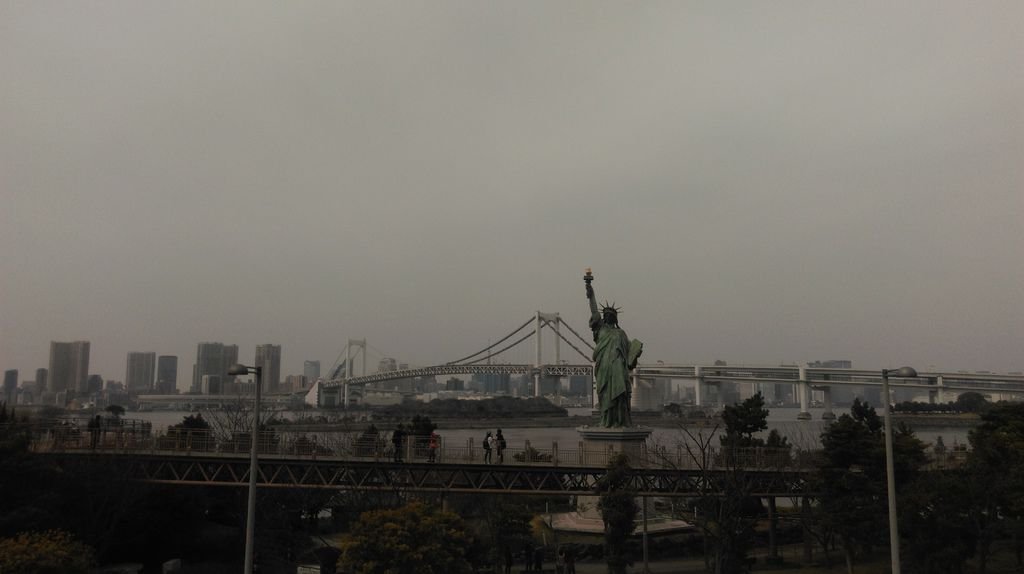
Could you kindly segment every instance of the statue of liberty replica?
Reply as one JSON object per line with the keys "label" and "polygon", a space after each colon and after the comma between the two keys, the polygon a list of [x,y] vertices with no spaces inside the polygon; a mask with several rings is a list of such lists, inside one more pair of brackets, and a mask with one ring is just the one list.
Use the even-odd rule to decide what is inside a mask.
{"label": "statue of liberty replica", "polygon": [[600,425],[605,428],[632,427],[630,413],[631,389],[630,371],[635,368],[643,346],[641,342],[635,339],[631,342],[618,323],[619,309],[606,303],[599,309],[592,284],[593,276],[588,267],[584,278],[591,314],[589,324],[594,336],[595,346],[593,354],[595,381],[598,396],[600,413]]}

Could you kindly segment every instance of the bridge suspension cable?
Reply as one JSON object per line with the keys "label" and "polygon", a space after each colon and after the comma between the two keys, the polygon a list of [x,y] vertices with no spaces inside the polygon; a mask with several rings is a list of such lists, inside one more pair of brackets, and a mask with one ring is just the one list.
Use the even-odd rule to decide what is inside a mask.
{"label": "bridge suspension cable", "polygon": [[[489,351],[515,335],[524,328],[534,321],[534,318],[530,318],[520,326],[506,336],[485,348],[468,356],[446,363],[447,365],[451,365],[464,362],[476,356]],[[472,362],[470,364],[484,360],[495,355],[499,354],[503,351],[513,347],[530,335],[528,334],[527,336],[513,344],[497,352]]]}
{"label": "bridge suspension cable", "polygon": [[[558,331],[554,332],[567,344],[587,361],[591,361],[592,357],[586,354],[577,347],[567,338]],[[564,322],[561,324],[565,324]]]}
{"label": "bridge suspension cable", "polygon": [[[588,348],[589,348],[592,352],[594,348],[592,344],[573,329],[571,325],[564,321],[561,321],[561,324],[566,326],[569,330],[571,332]],[[588,360],[591,358],[587,356]],[[566,340],[567,344],[569,342]]]}
{"label": "bridge suspension cable", "polygon": [[478,363],[498,355],[505,351],[514,347],[529,338],[535,335],[535,331],[531,331],[519,339],[503,348],[495,352],[469,362],[464,364],[470,365]]}

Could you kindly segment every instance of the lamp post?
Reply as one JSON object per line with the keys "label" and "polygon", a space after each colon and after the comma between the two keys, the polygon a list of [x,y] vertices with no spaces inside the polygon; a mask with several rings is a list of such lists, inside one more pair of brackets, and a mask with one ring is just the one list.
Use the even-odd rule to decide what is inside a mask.
{"label": "lamp post", "polygon": [[239,364],[233,364],[228,370],[227,374],[235,376],[255,373],[256,377],[255,388],[255,397],[253,415],[253,422],[251,434],[251,443],[248,498],[247,511],[244,574],[252,574],[254,561],[255,500],[258,469],[258,447],[260,396],[262,366],[250,367]]}
{"label": "lamp post", "polygon": [[894,469],[894,460],[892,440],[892,424],[890,412],[890,399],[889,378],[890,372],[894,377],[905,378],[914,378],[918,376],[915,369],[905,366],[893,371],[882,369],[881,375],[883,390],[883,406],[886,465],[888,511],[890,538],[891,570],[892,574],[900,574],[900,558],[898,525],[896,509],[896,499]]}

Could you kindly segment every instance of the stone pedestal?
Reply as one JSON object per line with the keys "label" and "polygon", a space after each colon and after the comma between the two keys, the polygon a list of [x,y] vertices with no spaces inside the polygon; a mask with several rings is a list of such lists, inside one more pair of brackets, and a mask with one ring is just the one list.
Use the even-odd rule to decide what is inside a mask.
{"label": "stone pedestal", "polygon": [[613,456],[620,453],[627,455],[634,464],[642,464],[646,456],[646,440],[654,430],[646,427],[630,427],[610,428],[583,426],[576,429],[582,440],[581,464],[587,466],[605,466]]}
{"label": "stone pedestal", "polygon": [[[606,466],[612,457],[621,453],[629,457],[631,465],[641,466],[646,464],[647,450],[646,441],[652,432],[651,428],[641,427],[609,428],[584,426],[576,428],[581,438],[581,448],[580,464],[584,466]],[[560,531],[599,535],[603,534],[603,522],[598,508],[599,496],[577,496],[577,511],[553,515],[549,524],[553,529]],[[687,522],[661,517],[647,517],[647,531],[653,534],[686,530],[692,528]],[[644,531],[644,526],[639,516],[636,531],[638,535]],[[637,501],[638,507],[643,503],[638,497]]]}

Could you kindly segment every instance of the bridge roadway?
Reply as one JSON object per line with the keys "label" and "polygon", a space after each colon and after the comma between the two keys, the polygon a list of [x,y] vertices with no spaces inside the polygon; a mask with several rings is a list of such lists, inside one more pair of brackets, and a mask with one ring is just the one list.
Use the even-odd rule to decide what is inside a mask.
{"label": "bridge roadway", "polygon": [[[447,461],[443,452],[436,463],[422,461],[402,462],[370,457],[275,453],[260,455],[257,485],[267,488],[330,489],[360,491],[515,494],[520,495],[594,495],[607,469],[600,465],[558,465],[558,458],[548,462],[488,464]],[[232,453],[174,449],[136,448],[113,445],[91,450],[80,442],[60,445],[37,442],[32,450],[69,467],[90,460],[102,460],[112,473],[127,473],[130,479],[160,484],[247,487],[249,480],[249,455],[245,452]],[[674,468],[663,459],[658,467],[644,466],[631,469],[628,484],[639,496],[688,497],[721,494],[725,482],[735,476],[735,469],[716,469]],[[745,468],[744,478],[754,496],[796,496],[813,494],[805,490],[812,468],[789,466],[773,468],[762,464]]]}
{"label": "bridge roadway", "polygon": [[[831,407],[830,388],[842,386],[878,386],[882,384],[880,371],[856,369],[822,368],[803,366],[734,366],[659,363],[638,365],[633,374],[635,382],[662,379],[695,381],[697,390],[697,404],[701,406],[702,386],[729,383],[798,384],[798,398],[803,412],[807,411],[811,389],[824,390],[826,407]],[[401,379],[467,374],[529,374],[546,377],[593,376],[593,369],[591,364],[562,364],[540,365],[518,364],[446,364],[437,366],[382,372],[364,376],[323,381],[322,392],[346,392],[349,386],[361,386]],[[1024,397],[1024,375],[1010,375],[945,371],[921,372],[917,378],[898,378],[890,376],[890,385],[894,388],[926,390],[932,402],[943,403],[953,399],[960,393],[972,391],[983,393]]]}

